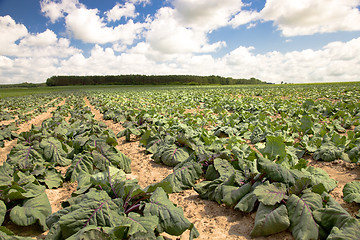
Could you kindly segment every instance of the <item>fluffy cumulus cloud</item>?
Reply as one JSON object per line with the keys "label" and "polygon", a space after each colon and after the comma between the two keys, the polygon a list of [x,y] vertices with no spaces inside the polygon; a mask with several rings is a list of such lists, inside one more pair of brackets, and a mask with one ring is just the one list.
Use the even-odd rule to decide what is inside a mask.
{"label": "fluffy cumulus cloud", "polygon": [[48,29],[41,33],[29,33],[27,29],[24,25],[16,23],[10,16],[0,17],[0,30],[2,38],[0,38],[0,83],[12,83],[28,81],[29,82],[43,82],[48,77],[50,73],[56,69],[56,66],[61,58],[66,58],[82,51],[70,46],[70,41],[65,38],[58,38],[54,32]]}
{"label": "fluffy cumulus cloud", "polygon": [[207,36],[205,32],[196,30],[185,26],[181,24],[175,16],[176,12],[173,8],[165,7],[159,10],[155,16],[155,19],[151,23],[148,30],[145,34],[146,40],[152,48],[153,50],[157,51],[162,54],[173,54],[178,53],[185,54],[190,53],[209,52],[214,51],[218,48],[225,44],[224,42],[218,42],[213,44],[209,44]]}
{"label": "fluffy cumulus cloud", "polygon": [[17,57],[55,57],[60,58],[67,57],[75,53],[81,51],[70,46],[70,41],[65,38],[58,38],[56,34],[52,31],[48,29],[45,32],[33,34],[28,32],[27,28],[23,24],[18,24],[9,16],[4,17],[0,17],[0,32],[2,31],[1,35],[5,37],[0,38],[0,55],[6,56]]}
{"label": "fluffy cumulus cloud", "polygon": [[133,18],[137,16],[139,14],[135,12],[135,5],[129,2],[127,2],[123,5],[118,3],[110,10],[106,12],[107,17],[109,21],[115,21],[119,20],[124,17],[125,18]]}
{"label": "fluffy cumulus cloud", "polygon": [[0,34],[1,38],[0,39],[0,55],[10,55],[14,52],[16,51],[16,46],[15,42],[20,39],[28,35],[28,32],[26,27],[22,24],[18,24],[8,15],[3,17],[0,16]]}
{"label": "fluffy cumulus cloud", "polygon": [[250,77],[253,75],[263,80],[278,83],[285,81],[290,83],[309,82],[342,81],[356,81],[360,75],[360,69],[357,67],[360,62],[360,37],[347,42],[334,42],[329,44],[318,50],[307,49],[302,51],[293,51],[284,54],[276,51],[263,54],[253,54],[253,48],[248,48],[240,47],[226,55],[223,59],[225,65],[235,76],[237,72],[239,77],[243,76]]}
{"label": "fluffy cumulus cloud", "polygon": [[208,54],[197,55],[187,54],[182,54],[172,55],[172,57],[161,61],[155,58],[148,51],[148,55],[144,54],[150,47],[146,44],[138,45],[131,51],[118,55],[110,48],[104,48],[98,45],[93,48],[90,56],[86,58],[81,54],[75,55],[69,59],[63,60],[58,68],[63,74],[87,74],[91,75],[96,74],[189,74],[204,75],[215,74],[225,76],[243,78],[256,77],[265,81],[277,83],[284,81],[290,83],[337,81],[352,81],[357,80],[360,73],[358,66],[360,62],[360,38],[345,42],[333,42],[316,51],[309,49],[301,51],[294,51],[286,53],[275,52],[270,52],[263,54],[254,54],[254,47],[240,47],[220,58],[215,58]]}
{"label": "fluffy cumulus cloud", "polygon": [[177,16],[181,21],[181,23],[190,27],[201,30],[206,31],[211,31],[229,24],[229,22],[233,15],[238,13],[244,5],[242,1],[236,0],[224,0],[220,1],[216,0],[174,0],[173,4],[175,8]]}
{"label": "fluffy cumulus cloud", "polygon": [[288,0],[267,0],[264,9],[259,13],[264,21],[274,21],[274,23],[282,33],[284,36],[307,35],[318,33],[323,33],[341,31],[347,31],[360,30],[360,12],[358,8],[360,5],[360,0],[302,0],[298,1]]}
{"label": "fluffy cumulus cloud", "polygon": [[59,19],[64,17],[65,13],[70,13],[75,10],[79,8],[83,8],[86,7],[82,4],[80,4],[78,0],[66,0],[56,1],[58,2],[51,0],[41,0],[40,3],[42,12],[48,17],[50,18],[51,22],[55,22]]}
{"label": "fluffy cumulus cloud", "polygon": [[[230,24],[235,28],[240,27],[238,26],[243,25],[254,22],[255,21],[260,19],[260,13],[256,11],[250,11],[244,10],[235,15],[233,19],[230,20]],[[249,25],[252,26],[254,25]]]}
{"label": "fluffy cumulus cloud", "polygon": [[143,27],[141,23],[135,23],[131,20],[128,21],[127,24],[121,24],[115,27],[107,27],[102,18],[98,16],[98,9],[87,9],[81,8],[75,10],[70,14],[65,17],[66,25],[68,29],[75,38],[87,43],[96,43],[101,44],[120,41],[126,44],[131,44]]}
{"label": "fluffy cumulus cloud", "polygon": [[109,43],[114,43],[119,44],[119,42],[126,45],[128,44],[132,44],[141,32],[145,25],[145,23],[135,23],[132,19],[124,24],[119,24],[116,26],[109,26],[108,23],[114,21],[120,20],[122,17],[127,18],[133,18],[137,16],[134,4],[137,3],[147,3],[147,1],[141,0],[135,0],[128,2],[123,5],[117,4],[110,10],[105,13],[107,19],[100,17],[100,13],[98,9],[89,9],[77,0],[63,0],[56,2],[49,0],[41,0],[41,9],[45,16],[49,17],[52,22],[54,22],[61,18],[65,19],[66,28],[69,35],[86,43],[102,44]]}
{"label": "fluffy cumulus cloud", "polygon": [[[39,33],[31,33],[24,24],[18,23],[10,16],[0,16],[0,83],[33,82],[43,82],[52,75],[158,74],[176,74],[221,75],[226,77],[243,78],[255,77],[265,81],[279,83],[283,81],[291,83],[299,82],[346,81],[358,80],[360,75],[360,38],[344,42],[332,42],[317,50],[308,49],[283,53],[276,51],[261,53],[256,53],[256,46],[239,46],[226,54],[215,57],[215,53],[227,45],[225,41],[210,41],[210,33],[223,27],[236,28],[246,24],[248,28],[270,20],[281,32],[283,36],[290,36],[339,31],[347,31],[360,30],[359,8],[360,0],[305,0],[294,1],[286,0],[267,0],[264,8],[260,11],[251,10],[241,0],[172,0],[145,19],[139,20],[138,6],[150,4],[150,0],[132,0],[115,3],[113,7],[102,13],[97,9],[89,9],[77,0],[41,0],[41,10],[51,23],[63,21],[66,32],[60,37],[51,28]],[[91,46],[91,51],[85,52],[73,46],[73,39],[81,40]]]}

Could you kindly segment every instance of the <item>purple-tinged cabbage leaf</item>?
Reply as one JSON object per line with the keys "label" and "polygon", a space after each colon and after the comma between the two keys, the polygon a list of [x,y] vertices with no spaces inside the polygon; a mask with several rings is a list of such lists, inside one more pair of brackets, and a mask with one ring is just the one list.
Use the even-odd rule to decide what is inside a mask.
{"label": "purple-tinged cabbage leaf", "polygon": [[281,202],[284,199],[288,199],[286,185],[282,183],[274,183],[270,184],[269,182],[265,182],[265,183],[258,186],[257,186],[253,192],[257,197],[260,202],[265,205],[274,205]]}
{"label": "purple-tinged cabbage leaf", "polygon": [[95,167],[99,169],[99,170],[106,171],[108,167],[109,166],[113,166],[119,168],[123,170],[127,173],[131,173],[131,169],[130,166],[131,160],[125,155],[119,151],[115,148],[106,144],[97,141],[96,146],[96,150],[92,150],[92,155]]}
{"label": "purple-tinged cabbage leaf", "polygon": [[298,240],[302,239],[317,240],[319,237],[319,226],[316,222],[313,215],[313,211],[317,209],[322,207],[322,199],[320,195],[315,193],[310,192],[306,192],[300,197],[295,195],[291,195],[288,199],[286,205],[289,213],[290,225],[290,229],[295,239]]}
{"label": "purple-tinged cabbage leaf", "polygon": [[183,210],[181,208],[177,207],[169,200],[167,195],[162,188],[157,188],[153,193],[148,202],[144,204],[144,216],[157,216],[159,223],[157,227],[158,232],[165,232],[172,235],[179,236],[186,230],[190,230],[190,239],[195,238],[199,236],[198,232],[194,225],[190,222],[184,216]]}
{"label": "purple-tinged cabbage leaf", "polygon": [[195,183],[195,181],[199,179],[202,173],[202,169],[200,164],[194,161],[190,160],[191,161],[186,161],[182,162],[175,166],[172,173],[166,177],[163,181],[169,181],[172,187],[172,192],[180,192],[183,190],[188,189],[193,187]]}
{"label": "purple-tinged cabbage leaf", "polygon": [[43,155],[46,160],[60,166],[67,166],[71,164],[71,160],[67,158],[68,152],[68,151],[65,145],[58,140],[52,137],[51,137],[47,139],[44,139],[41,141],[40,146],[43,150]]}

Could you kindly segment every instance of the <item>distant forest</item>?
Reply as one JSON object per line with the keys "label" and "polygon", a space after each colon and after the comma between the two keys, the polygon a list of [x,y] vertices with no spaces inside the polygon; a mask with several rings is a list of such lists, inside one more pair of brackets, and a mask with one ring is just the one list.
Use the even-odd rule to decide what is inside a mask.
{"label": "distant forest", "polygon": [[46,82],[47,86],[57,86],[80,85],[207,85],[211,84],[224,85],[249,84],[266,84],[260,80],[255,78],[245,79],[239,79],[227,78],[219,76],[204,76],[182,75],[115,75],[109,76],[53,76],[48,78]]}

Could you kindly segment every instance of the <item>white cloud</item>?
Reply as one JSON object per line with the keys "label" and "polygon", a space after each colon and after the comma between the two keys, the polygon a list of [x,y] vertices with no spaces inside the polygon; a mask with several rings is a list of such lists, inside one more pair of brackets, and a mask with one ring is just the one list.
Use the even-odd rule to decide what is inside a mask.
{"label": "white cloud", "polygon": [[207,32],[214,30],[220,27],[226,26],[233,15],[239,12],[244,5],[241,0],[224,0],[220,1],[216,0],[174,0],[174,5],[176,12],[177,16],[182,23],[187,26]]}
{"label": "white cloud", "polygon": [[131,3],[127,2],[123,5],[118,3],[110,10],[105,13],[107,16],[108,21],[117,21],[121,19],[122,17],[127,18],[134,18],[139,14],[135,12],[135,5]]}
{"label": "white cloud", "polygon": [[65,13],[69,13],[78,8],[84,7],[84,5],[78,2],[80,1],[76,0],[63,0],[55,2],[56,1],[50,0],[41,0],[40,2],[41,10],[45,15],[45,16],[49,17],[52,23],[56,22],[59,18],[63,18]]}
{"label": "white cloud", "polygon": [[176,74],[219,75],[227,77],[242,78],[255,77],[265,81],[280,83],[282,81],[291,83],[298,82],[350,81],[358,80],[360,73],[359,65],[360,61],[360,38],[345,42],[333,42],[316,51],[309,49],[301,51],[293,51],[284,54],[276,51],[263,54],[254,54],[254,47],[245,47],[241,46],[221,58],[215,58],[208,54],[195,55],[191,53],[161,54],[152,49],[150,44],[145,42],[140,43],[129,51],[117,55],[112,48],[104,48],[96,44],[87,58],[81,53],[77,53],[68,58],[60,59],[53,57],[43,57],[11,59],[5,56],[0,57],[0,75],[5,81],[22,82],[26,81],[37,82],[44,82],[49,76],[62,74],[77,75],[133,74]]}
{"label": "white cloud", "polygon": [[[59,2],[55,2],[51,0],[43,0],[41,3],[42,12],[54,22],[60,18],[65,18],[67,32],[76,39],[80,40],[86,43],[91,43],[100,44],[121,42],[123,44],[132,44],[133,42],[143,30],[147,23],[136,23],[132,20],[130,20],[125,24],[119,24],[113,27],[108,25],[105,19],[101,17],[98,9],[87,9],[85,5],[79,3],[78,0],[62,0]],[[134,4],[135,3],[145,3],[148,1],[133,1],[133,3],[127,3],[121,7],[117,3],[114,8],[105,13],[109,21],[115,21],[121,19],[121,17],[134,17],[137,15]]]}
{"label": "white cloud", "polygon": [[28,82],[44,82],[51,72],[55,71],[60,59],[65,58],[82,51],[70,46],[70,40],[63,38],[57,38],[55,33],[48,29],[41,33],[37,33],[33,34],[28,32],[27,28],[23,24],[18,24],[9,16],[0,17],[0,29],[2,37],[0,40],[0,83],[15,83],[27,81]]}
{"label": "white cloud", "polygon": [[49,75],[55,71],[58,60],[55,58],[49,58],[45,57],[41,58],[26,58],[6,59],[8,67],[4,68],[2,66],[2,58],[0,55],[0,77],[1,75],[0,82],[2,84],[10,84],[26,82],[41,83],[45,82]]}
{"label": "white cloud", "polygon": [[227,44],[224,42],[217,42],[210,45],[206,32],[182,25],[176,15],[176,10],[168,7],[164,7],[159,9],[155,16],[155,19],[150,23],[148,32],[144,33],[147,42],[153,50],[157,51],[162,54],[176,54],[180,53],[184,54],[193,53],[197,53],[212,52]]}
{"label": "white cloud", "polygon": [[1,35],[3,36],[0,40],[0,55],[18,57],[53,57],[62,58],[67,57],[75,53],[80,52],[80,50],[70,46],[70,40],[63,38],[58,39],[55,33],[48,29],[42,33],[32,34],[28,32],[26,27],[21,24],[17,24],[9,15],[4,17],[0,17],[0,27]]}
{"label": "white cloud", "polygon": [[252,53],[251,51],[255,49],[254,47],[245,47],[241,46],[239,47],[228,54],[224,57],[225,62],[226,60],[227,65],[234,66],[240,66],[246,64],[252,64],[256,65],[256,58]]}
{"label": "white cloud", "polygon": [[21,40],[20,44],[29,46],[44,47],[42,46],[52,45],[56,44],[58,39],[57,38],[56,34],[52,31],[48,29],[45,32],[37,34],[38,35],[30,35],[22,40]]}
{"label": "white cloud", "polygon": [[302,51],[294,51],[283,54],[279,52],[271,52],[264,54],[253,54],[253,48],[248,48],[240,47],[225,56],[223,59],[226,63],[226,67],[230,67],[233,74],[238,77],[249,77],[254,76],[260,79],[278,83],[282,81],[291,82],[306,82],[343,81],[352,81],[357,80],[360,75],[360,70],[358,66],[360,62],[360,37],[347,42],[333,42],[316,51],[311,49],[307,49]]}
{"label": "white cloud", "polygon": [[27,29],[24,25],[20,24],[18,24],[8,15],[3,17],[0,16],[0,55],[5,55],[10,54],[15,51],[16,46],[15,42],[18,40],[23,38],[28,35],[28,33]]}
{"label": "white cloud", "polygon": [[296,1],[290,0],[267,0],[264,8],[260,13],[262,18],[267,21],[274,21],[274,23],[282,33],[285,36],[308,35],[316,33],[323,33],[341,31],[349,31],[360,30],[360,12],[358,8],[360,5],[360,0],[300,0]]}
{"label": "white cloud", "polygon": [[[221,75],[226,77],[243,78],[255,77],[266,81],[277,82],[301,82],[346,81],[358,80],[360,75],[360,38],[345,42],[332,42],[318,50],[309,49],[284,53],[275,51],[262,54],[255,54],[255,48],[241,46],[222,57],[216,58],[208,54],[226,46],[226,41],[210,42],[208,35],[213,30],[226,26],[236,27],[247,24],[248,29],[263,21],[273,21],[285,36],[291,36],[350,29],[355,30],[359,11],[353,7],[358,5],[360,0],[326,1],[314,0],[288,1],[268,0],[264,8],[260,13],[242,9],[245,5],[239,0],[226,0],[222,1],[208,0],[174,0],[172,7],[161,7],[154,16],[147,18],[143,23],[133,22],[138,13],[135,8],[136,4],[149,4],[149,0],[132,0],[122,5],[118,4],[103,15],[96,9],[88,9],[77,0],[63,0],[58,1],[42,0],[42,11],[53,23],[63,17],[68,33],[75,38],[88,43],[95,43],[88,57],[80,50],[72,47],[69,39],[59,37],[49,29],[41,33],[29,33],[24,25],[16,23],[10,16],[0,17],[0,83],[31,82],[43,82],[52,75],[152,74],[176,74]],[[127,23],[109,26],[109,21],[116,21],[123,18],[130,18]],[[140,41],[130,47],[135,39]]]}
{"label": "white cloud", "polygon": [[[108,48],[103,48],[97,45],[91,52],[91,56],[87,58],[80,54],[62,62],[61,67],[61,72],[70,73],[81,75],[86,74],[92,75],[99,74],[174,74],[218,75],[237,78],[246,78],[255,77],[265,81],[279,83],[283,81],[291,83],[300,82],[348,81],[358,80],[360,73],[358,66],[360,62],[360,38],[347,42],[335,42],[327,45],[317,51],[309,49],[301,51],[293,51],[284,54],[276,51],[263,54],[254,54],[254,47],[245,47],[241,46],[228,54],[221,58],[215,58],[208,54],[194,55],[190,53],[186,54],[159,55],[156,59],[156,54],[149,44],[142,42],[128,52],[116,55],[112,49]],[[353,51],[346,51],[351,48]]]}
{"label": "white cloud", "polygon": [[[250,23],[253,21],[258,20],[260,16],[258,12],[254,11],[245,11],[245,10],[238,13],[232,20],[231,18],[230,24],[235,28],[241,25],[246,25],[244,24]],[[255,25],[251,25],[252,27]]]}
{"label": "white cloud", "polygon": [[98,11],[97,9],[85,9],[81,8],[74,11],[66,17],[66,23],[68,30],[72,33],[75,38],[83,41],[89,43],[96,43],[101,44],[120,41],[126,44],[132,44],[133,40],[136,39],[138,34],[140,34],[144,26],[143,24],[139,23],[134,23],[131,19],[125,24],[121,24],[115,27],[107,27],[103,20],[97,15]]}
{"label": "white cloud", "polygon": [[136,4],[140,4],[141,2],[144,6],[151,3],[151,1],[149,0],[129,0],[129,2]]}
{"label": "white cloud", "polygon": [[5,70],[10,68],[13,67],[13,61],[9,58],[5,56],[0,56],[0,70]]}
{"label": "white cloud", "polygon": [[[65,58],[77,53],[81,52],[81,50],[74,47],[70,46],[70,40],[63,38],[57,38],[55,34],[49,30],[44,31],[46,32],[35,35],[31,35],[27,38],[22,39],[18,45],[17,50],[15,56],[20,57],[53,57],[58,59]],[[50,39],[44,39],[44,35],[48,32],[51,32],[50,36]],[[54,37],[52,40],[51,38]],[[30,41],[27,40],[30,39]]]}

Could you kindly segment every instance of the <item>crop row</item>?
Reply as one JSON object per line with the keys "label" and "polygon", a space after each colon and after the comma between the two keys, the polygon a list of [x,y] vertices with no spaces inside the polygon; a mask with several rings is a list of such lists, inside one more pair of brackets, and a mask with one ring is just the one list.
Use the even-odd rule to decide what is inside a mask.
{"label": "crop row", "polygon": [[[141,144],[156,162],[174,167],[174,172],[162,181],[171,182],[172,192],[179,192],[191,188],[195,189],[200,197],[216,201],[220,204],[225,204],[243,212],[257,212],[254,227],[250,235],[256,236],[269,235],[290,229],[295,239],[358,239],[356,234],[360,229],[360,222],[346,211],[328,194],[338,185],[324,170],[309,166],[309,160],[326,161],[341,160],[357,163],[360,159],[360,98],[358,86],[351,85],[342,87],[336,86],[305,88],[296,87],[290,88],[203,88],[195,89],[185,88],[130,92],[88,92],[90,102],[108,119],[122,123],[125,129],[117,134],[118,137],[126,136],[128,142],[131,135],[138,136]],[[359,202],[360,182],[347,183],[344,189],[344,200]]]}
{"label": "crop row", "polygon": [[47,111],[49,107],[54,107],[60,103],[61,99],[59,95],[49,94],[43,94],[41,95],[34,95],[19,97],[11,97],[4,99],[0,100],[0,121],[13,120],[16,124],[20,124],[29,120],[38,115]]}
{"label": "crop row", "polygon": [[[83,95],[67,96],[65,104],[57,108],[50,119],[44,121],[40,127],[33,126],[30,131],[21,133],[17,136],[18,142],[8,156],[6,161],[0,168],[0,221],[3,225],[0,229],[0,236],[5,239],[32,239],[24,237],[15,236],[6,226],[11,223],[21,226],[39,225],[43,231],[50,229],[45,239],[108,239],[112,238],[125,239],[163,239],[159,234],[166,232],[171,235],[181,235],[187,228],[191,231],[190,238],[196,237],[198,233],[194,225],[185,218],[181,209],[177,207],[168,199],[167,194],[170,190],[170,183],[156,183],[143,189],[138,185],[137,180],[128,180],[126,173],[131,173],[130,164],[131,160],[115,148],[117,142],[115,134],[102,123],[95,120],[89,108],[84,106]],[[78,182],[77,189],[67,201],[62,203],[63,209],[53,214],[45,189],[60,188],[64,181]],[[58,171],[59,167],[67,167],[65,177]],[[70,119],[64,120],[70,112]]]}

